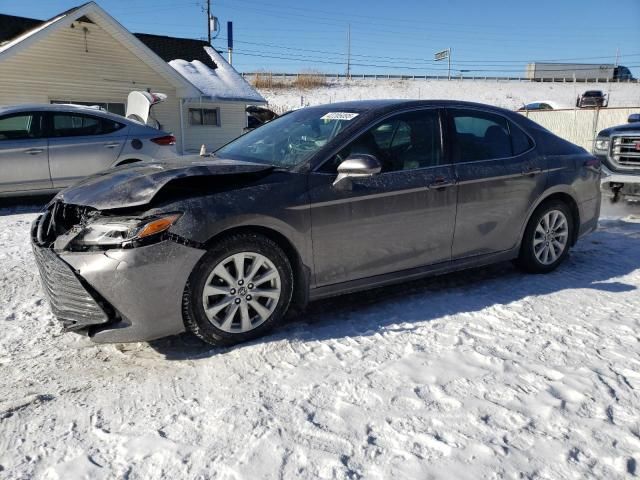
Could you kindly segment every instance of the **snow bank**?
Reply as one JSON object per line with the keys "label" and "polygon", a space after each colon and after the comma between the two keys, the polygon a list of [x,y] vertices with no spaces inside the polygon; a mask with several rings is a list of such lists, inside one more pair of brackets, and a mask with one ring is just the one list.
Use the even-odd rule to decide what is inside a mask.
{"label": "snow bank", "polygon": [[338,102],[339,101],[389,98],[412,99],[449,99],[471,101],[489,104],[515,110],[527,103],[544,100],[552,101],[560,105],[574,106],[578,95],[589,89],[599,89],[609,94],[611,107],[628,106],[640,106],[640,84],[611,83],[607,84],[539,83],[535,82],[467,80],[390,80],[354,79],[350,80],[329,81],[327,86],[310,89],[287,88],[283,89],[261,89],[260,91],[270,105],[280,112],[303,106]]}
{"label": "snow bank", "polygon": [[173,60],[168,63],[171,66],[203,93],[203,96],[219,101],[244,101],[250,103],[264,103],[265,99],[250,85],[238,73],[226,60],[211,47],[205,47],[205,51],[219,67],[214,70],[197,60],[190,62],[180,59]]}
{"label": "snow bank", "polygon": [[43,299],[29,244],[29,226],[38,207],[0,208],[0,478],[131,478],[360,478],[375,479],[408,478],[475,479],[484,478],[623,479],[640,473],[640,224],[629,217],[604,220],[596,233],[580,241],[565,265],[549,275],[525,275],[506,264],[317,303],[306,313],[268,338],[232,349],[213,349],[186,335],[149,344],[95,345],[74,334],[62,334]]}

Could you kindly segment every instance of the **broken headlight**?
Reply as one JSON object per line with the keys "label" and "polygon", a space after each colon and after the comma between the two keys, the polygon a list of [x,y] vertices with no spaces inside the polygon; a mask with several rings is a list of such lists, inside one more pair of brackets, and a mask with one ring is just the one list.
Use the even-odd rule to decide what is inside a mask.
{"label": "broken headlight", "polygon": [[72,250],[85,250],[93,248],[122,248],[134,246],[139,242],[148,243],[158,238],[160,234],[166,231],[180,218],[181,214],[175,213],[171,214],[145,218],[99,217],[85,226],[69,245]]}

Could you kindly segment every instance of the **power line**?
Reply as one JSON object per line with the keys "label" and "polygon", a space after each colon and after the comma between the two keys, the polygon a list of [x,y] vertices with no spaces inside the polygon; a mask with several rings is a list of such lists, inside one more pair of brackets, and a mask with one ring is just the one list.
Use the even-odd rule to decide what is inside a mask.
{"label": "power line", "polygon": [[[611,56],[598,56],[596,57],[561,58],[557,59],[537,60],[489,60],[485,61],[481,60],[461,60],[454,62],[457,64],[486,65],[495,63],[496,64],[523,64],[537,62],[555,62],[584,60],[609,59]],[[306,52],[342,56],[346,56],[346,53],[338,51],[321,50],[287,46],[278,44],[260,42],[242,41],[233,39],[235,43],[268,47],[292,51]],[[419,61],[431,64],[435,64],[434,60],[428,60],[423,57],[406,57],[370,55],[351,53],[351,57],[396,60]],[[620,57],[633,57],[640,56],[640,52],[631,54],[620,55]],[[221,36],[220,40],[227,40]],[[274,52],[264,52],[268,54]]]}
{"label": "power line", "polygon": [[[296,62],[306,61],[316,63],[336,65],[343,65],[345,62],[339,59],[302,58],[289,56],[275,55],[268,53],[262,53],[255,51],[240,50],[236,52],[240,55],[259,58],[264,58],[286,60],[290,60]],[[448,67],[439,68],[435,67],[431,67],[426,68],[422,66],[409,65],[383,64],[378,63],[374,64],[368,63],[351,63],[351,66],[367,67],[372,68],[385,68],[383,69],[395,68],[401,70],[441,71],[447,71]],[[477,72],[481,73],[490,72],[501,72],[505,73],[522,72],[522,69],[515,70],[503,69],[481,69],[469,69],[468,72]],[[546,72],[563,71],[586,71],[594,69],[589,67],[577,68],[549,69],[545,69]],[[638,67],[640,64],[636,65],[635,64],[628,67]],[[457,67],[452,70],[460,70]]]}

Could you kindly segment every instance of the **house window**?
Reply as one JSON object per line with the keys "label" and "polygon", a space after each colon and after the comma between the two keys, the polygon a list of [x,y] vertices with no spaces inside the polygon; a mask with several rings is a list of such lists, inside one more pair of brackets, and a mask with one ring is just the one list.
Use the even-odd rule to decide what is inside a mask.
{"label": "house window", "polygon": [[189,108],[189,121],[190,125],[200,126],[204,125],[209,126],[220,126],[219,109],[211,109],[193,108]]}
{"label": "house window", "polygon": [[53,100],[49,103],[54,104],[71,104],[87,106],[96,106],[108,112],[119,115],[125,116],[125,103],[95,102],[89,102],[71,101],[57,100]]}

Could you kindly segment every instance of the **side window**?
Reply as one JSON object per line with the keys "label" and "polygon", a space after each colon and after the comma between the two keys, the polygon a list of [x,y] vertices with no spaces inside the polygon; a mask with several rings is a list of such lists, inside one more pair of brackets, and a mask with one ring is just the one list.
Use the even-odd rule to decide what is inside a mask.
{"label": "side window", "polygon": [[100,102],[89,102],[75,101],[55,100],[51,100],[50,104],[71,104],[88,106],[97,107],[108,112],[116,114],[121,116],[125,116],[126,109],[124,103]]}
{"label": "side window", "polygon": [[356,154],[367,154],[374,155],[380,162],[382,166],[382,173],[422,168],[439,165],[443,163],[440,122],[438,110],[432,109],[400,114],[383,121],[361,135],[340,151],[335,157],[324,164],[320,171],[328,173],[335,173],[339,164],[351,155]]}
{"label": "side window", "polygon": [[53,137],[71,137],[80,136],[101,135],[111,133],[125,127],[121,123],[108,119],[99,117],[95,117],[87,115],[66,113],[53,113],[52,118]]}
{"label": "side window", "polygon": [[451,114],[454,129],[452,143],[452,151],[454,161],[462,162],[502,158],[513,156],[507,121],[504,117],[487,112],[472,110],[452,109]]}
{"label": "side window", "polygon": [[533,147],[533,144],[530,138],[517,126],[513,123],[509,121],[509,128],[512,144],[513,155],[519,155],[525,152]]}
{"label": "side window", "polygon": [[201,126],[220,126],[220,120],[219,109],[211,109],[193,108],[189,108],[189,119],[190,125]]}
{"label": "side window", "polygon": [[35,138],[39,138],[41,135],[41,115],[30,113],[21,113],[0,118],[0,141],[7,140],[15,140]]}

